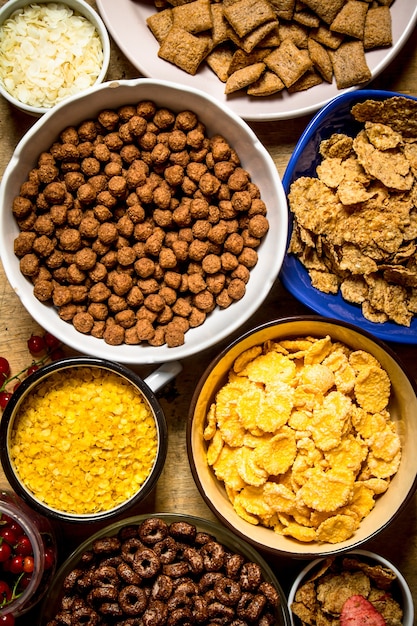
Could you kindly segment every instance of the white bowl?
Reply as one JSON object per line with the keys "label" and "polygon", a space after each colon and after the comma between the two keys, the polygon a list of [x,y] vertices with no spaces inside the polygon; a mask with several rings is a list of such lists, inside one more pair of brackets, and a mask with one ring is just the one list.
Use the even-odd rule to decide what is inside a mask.
{"label": "white bowl", "polygon": [[[389,561],[381,555],[365,550],[354,550],[343,555],[347,557],[357,558],[361,561],[369,562],[373,565],[379,565],[392,571],[397,578],[393,584],[393,589],[396,593],[397,599],[403,611],[403,615],[402,626],[414,626],[414,607],[413,600],[410,589],[407,582],[401,572]],[[290,590],[288,597],[288,607],[292,626],[297,626],[302,623],[294,616],[291,610],[291,606],[295,599],[296,592],[301,585],[312,575],[314,570],[323,563],[323,559],[315,559],[306,566],[299,574],[295,580]]]}
{"label": "white bowl", "polygon": [[[253,543],[257,549],[262,549],[276,555],[294,558],[316,558],[320,556],[333,555],[355,548],[374,537],[391,524],[410,501],[417,487],[417,423],[415,419],[417,412],[416,384],[392,350],[370,334],[350,324],[316,316],[301,316],[285,318],[268,322],[247,332],[235,340],[216,357],[208,367],[198,383],[191,402],[187,430],[187,442],[189,459],[194,479],[202,496],[215,515],[228,527],[240,536]],[[377,498],[374,508],[362,520],[359,527],[349,539],[337,543],[323,542],[302,542],[275,532],[272,528],[251,524],[236,513],[230,501],[222,482],[218,480],[207,460],[207,444],[203,436],[208,411],[219,389],[225,384],[229,372],[236,358],[245,351],[268,341],[280,341],[284,339],[310,337],[323,338],[327,335],[355,350],[363,350],[374,356],[386,371],[391,381],[391,396],[388,408],[399,435],[402,448],[402,457],[397,473],[393,476],[387,491]]]}
{"label": "white bowl", "polygon": [[[84,17],[93,24],[100,38],[103,52],[103,62],[95,83],[97,85],[103,82],[107,73],[110,60],[110,39],[105,25],[98,13],[84,0],[59,0],[58,4],[63,4]],[[24,112],[34,116],[39,116],[47,112],[50,108],[42,107],[32,106],[20,101],[6,89],[2,81],[0,81],[0,94],[13,105]],[[29,0],[9,0],[0,8],[0,26],[14,13],[31,4]],[[38,0],[36,4],[44,4],[50,2],[50,0]]]}
{"label": "white bowl", "polygon": [[[288,219],[286,198],[274,162],[266,149],[246,123],[231,111],[225,109],[213,98],[197,90],[172,83],[147,79],[107,82],[61,103],[35,123],[18,145],[5,171],[0,191],[0,243],[1,257],[7,278],[24,306],[41,326],[52,333],[64,343],[81,352],[125,363],[161,363],[184,358],[208,348],[237,329],[258,309],[268,294],[279,272],[285,255]],[[55,308],[43,304],[34,297],[31,284],[20,272],[18,259],[14,254],[13,243],[19,231],[11,212],[13,198],[19,193],[20,186],[42,151],[49,148],[55,137],[65,128],[94,116],[104,108],[112,108],[151,99],[158,105],[178,111],[186,109],[194,111],[205,125],[210,136],[216,133],[222,134],[239,155],[252,180],[259,188],[268,209],[269,230],[258,249],[258,262],[251,272],[244,297],[225,309],[215,309],[199,327],[190,329],[185,335],[185,344],[171,349],[166,346],[154,347],[146,344],[110,346],[100,339],[80,333],[70,324],[60,319]]]}

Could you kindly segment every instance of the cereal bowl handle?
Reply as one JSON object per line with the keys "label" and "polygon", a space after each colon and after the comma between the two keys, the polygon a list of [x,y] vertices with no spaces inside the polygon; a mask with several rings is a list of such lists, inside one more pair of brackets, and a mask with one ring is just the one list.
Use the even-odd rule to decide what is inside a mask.
{"label": "cereal bowl handle", "polygon": [[162,365],[148,376],[144,381],[150,388],[154,392],[159,390],[174,378],[181,372],[183,368],[181,363],[177,361],[172,361]]}

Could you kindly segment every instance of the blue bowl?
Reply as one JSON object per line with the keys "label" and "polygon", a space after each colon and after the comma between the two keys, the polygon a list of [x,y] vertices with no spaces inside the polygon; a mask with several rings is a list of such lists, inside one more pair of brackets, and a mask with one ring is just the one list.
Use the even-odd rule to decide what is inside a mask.
{"label": "blue bowl", "polygon": [[[380,90],[358,90],[337,96],[319,111],[310,122],[301,136],[290,159],[283,177],[284,192],[288,195],[292,182],[302,176],[317,177],[316,169],[321,160],[319,149],[320,143],[335,133],[343,133],[354,137],[364,125],[355,121],[350,112],[353,105],[369,99],[382,100],[396,96],[406,97],[417,101],[417,99],[400,93]],[[295,255],[286,254],[280,274],[280,279],[285,288],[297,299],[315,312],[327,317],[332,317],[355,325],[386,341],[405,344],[417,344],[417,316],[412,321],[410,327],[401,326],[393,322],[375,323],[368,320],[364,317],[359,306],[349,303],[342,298],[341,294],[326,294],[313,287],[308,272]],[[288,245],[291,237],[292,227],[292,215],[289,215],[289,224]]]}

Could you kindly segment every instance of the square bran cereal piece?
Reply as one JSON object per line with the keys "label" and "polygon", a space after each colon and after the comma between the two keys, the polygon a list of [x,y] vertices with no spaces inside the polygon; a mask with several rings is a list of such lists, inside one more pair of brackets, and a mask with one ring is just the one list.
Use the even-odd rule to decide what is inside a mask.
{"label": "square bran cereal piece", "polygon": [[233,32],[230,33],[230,40],[239,48],[243,49],[246,53],[250,53],[266,39],[269,35],[275,31],[276,27],[276,22],[271,21],[264,24],[255,29],[249,33],[246,37],[240,38]]}
{"label": "square bran cereal piece", "polygon": [[325,81],[331,83],[333,78],[333,68],[329,53],[327,49],[319,43],[313,39],[309,37],[308,44],[308,50],[309,54],[314,66],[319,73]]}
{"label": "square bran cereal piece", "polygon": [[210,4],[211,8],[212,23],[211,34],[213,41],[214,47],[227,41],[229,37],[229,33],[230,27],[225,19],[223,12],[223,8],[222,4],[218,3]]}
{"label": "square bran cereal piece", "polygon": [[296,0],[271,0],[271,3],[278,18],[289,21],[292,19],[295,9],[296,4]]}
{"label": "square bran cereal piece", "polygon": [[179,27],[172,27],[165,39],[161,43],[158,53],[159,57],[175,65],[191,75],[195,75],[201,63],[207,55],[207,41],[198,37]]}
{"label": "square bran cereal piece", "polygon": [[167,8],[159,12],[153,14],[146,19],[146,23],[154,36],[159,43],[166,37],[173,24],[172,10],[171,8]]}
{"label": "square bran cereal piece", "polygon": [[172,9],[173,26],[186,30],[189,32],[194,34],[210,30],[213,24],[212,19],[210,0],[194,0],[194,1],[181,6],[177,6]]}
{"label": "square bran cereal piece", "polygon": [[301,9],[303,10],[298,10],[294,12],[293,21],[301,25],[305,26],[309,28],[317,28],[320,24],[320,19],[317,15],[306,9]]}
{"label": "square bran cereal piece", "polygon": [[312,62],[306,50],[299,50],[291,40],[286,39],[270,54],[264,60],[269,69],[275,72],[283,82],[287,89],[298,80],[305,72],[313,67]]}
{"label": "square bran cereal piece", "polygon": [[368,82],[371,78],[371,73],[366,62],[363,43],[360,41],[350,41],[343,43],[336,51],[330,51],[330,56],[332,61],[333,69],[338,89],[343,89]]}
{"label": "square bran cereal piece", "polygon": [[231,74],[227,80],[225,88],[225,94],[227,95],[244,88],[258,80],[266,68],[264,62],[259,62],[243,68]]}
{"label": "square bran cereal piece", "polygon": [[323,81],[322,77],[314,70],[309,70],[302,75],[300,79],[299,79],[288,88],[288,93],[294,93],[307,90],[313,87],[322,83]]}
{"label": "square bran cereal piece", "polygon": [[304,0],[304,5],[305,5],[318,15],[318,17],[326,23],[330,25],[333,21],[338,13],[341,9],[345,3],[345,0]]}
{"label": "square bran cereal piece", "polygon": [[234,52],[228,71],[228,74],[231,75],[236,71],[244,68],[258,62],[262,61],[269,52],[267,49],[257,49],[248,54],[243,50],[239,49]]}
{"label": "square bran cereal piece", "polygon": [[344,40],[344,36],[340,34],[330,31],[330,29],[322,24],[317,29],[313,29],[310,33],[310,37],[319,43],[323,45],[332,50],[337,49]]}
{"label": "square bran cereal piece", "polygon": [[364,35],[364,46],[365,50],[381,47],[386,47],[392,45],[393,40],[392,33],[392,20],[390,10],[388,6],[378,6],[380,7],[370,8],[368,11],[365,22]]}
{"label": "square bran cereal piece", "polygon": [[361,0],[348,0],[348,2],[344,5],[330,25],[330,30],[357,39],[363,40],[365,25],[365,21],[369,5]]}
{"label": "square bran cereal piece", "polygon": [[244,37],[258,27],[267,22],[276,20],[276,16],[274,11],[268,0],[238,0],[232,4],[224,7],[224,14],[227,20],[240,38]]}
{"label": "square bran cereal piece", "polygon": [[257,81],[256,81],[247,88],[247,94],[250,96],[263,96],[263,97],[271,95],[283,90],[285,87],[284,83],[281,80],[275,73],[269,70],[266,70]]}
{"label": "square bran cereal piece", "polygon": [[281,38],[279,36],[279,32],[278,25],[275,25],[265,37],[258,43],[258,47],[263,48],[274,48],[278,46],[281,42]]}
{"label": "square bran cereal piece", "polygon": [[222,45],[217,47],[208,54],[206,58],[206,62],[208,65],[221,81],[225,83],[229,75],[228,70],[233,57],[233,51],[228,45]]}
{"label": "square bran cereal piece", "polygon": [[304,26],[294,23],[289,24],[285,23],[280,23],[278,29],[279,34],[281,41],[286,39],[290,39],[298,48],[302,48],[306,49],[308,44],[308,29]]}

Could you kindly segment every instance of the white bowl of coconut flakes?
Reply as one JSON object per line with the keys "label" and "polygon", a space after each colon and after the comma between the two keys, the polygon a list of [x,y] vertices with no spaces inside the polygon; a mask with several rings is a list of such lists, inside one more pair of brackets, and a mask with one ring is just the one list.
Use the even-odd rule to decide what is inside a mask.
{"label": "white bowl of coconut flakes", "polygon": [[38,0],[32,3],[28,0],[9,0],[0,10],[0,94],[20,110],[35,116],[40,116],[67,97],[81,92],[104,81],[107,72],[110,58],[110,40],[105,26],[97,12],[83,0],[70,0],[54,2],[47,0]]}

